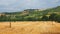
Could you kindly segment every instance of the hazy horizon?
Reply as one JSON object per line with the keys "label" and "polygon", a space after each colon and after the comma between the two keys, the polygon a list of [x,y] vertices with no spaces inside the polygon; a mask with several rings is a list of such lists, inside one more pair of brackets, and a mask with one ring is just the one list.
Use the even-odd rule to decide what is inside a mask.
{"label": "hazy horizon", "polygon": [[27,9],[41,9],[52,8],[53,7],[60,6],[60,0],[0,0],[0,12],[12,12],[21,11]]}

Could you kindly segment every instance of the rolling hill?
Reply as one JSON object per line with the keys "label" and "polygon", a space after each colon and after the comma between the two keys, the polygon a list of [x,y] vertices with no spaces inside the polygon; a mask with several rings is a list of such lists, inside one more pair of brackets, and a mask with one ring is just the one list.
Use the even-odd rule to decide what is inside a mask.
{"label": "rolling hill", "polygon": [[[38,21],[38,20],[41,20],[41,19],[43,16],[47,16],[46,18],[48,18],[50,15],[55,13],[55,14],[58,14],[60,16],[60,6],[54,8],[49,8],[45,10],[41,10],[41,9],[26,9],[27,10],[21,11],[21,12],[12,12],[12,13],[8,13],[8,12],[2,13],[0,14],[1,16],[0,17],[1,18],[1,16],[3,17],[2,20],[6,21],[6,20],[11,20],[12,21],[13,20],[13,21],[26,21],[26,20],[29,20],[30,21],[32,20],[34,21],[36,20]],[[3,15],[2,15],[3,14]],[[1,19],[0,19],[1,20]],[[4,19],[5,19],[5,20]]]}
{"label": "rolling hill", "polygon": [[29,14],[29,16],[38,15],[44,15],[48,14],[55,13],[59,14],[60,12],[60,6],[53,8],[49,8],[45,10],[37,9],[27,9],[20,12],[15,12],[9,13],[7,12],[4,14],[9,15],[7,14],[18,15],[22,15],[23,14],[24,15]]}

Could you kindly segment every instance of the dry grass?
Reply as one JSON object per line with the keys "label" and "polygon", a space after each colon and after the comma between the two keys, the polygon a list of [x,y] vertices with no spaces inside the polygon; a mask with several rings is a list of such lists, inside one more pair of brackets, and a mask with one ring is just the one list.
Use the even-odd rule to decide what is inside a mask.
{"label": "dry grass", "polygon": [[0,22],[0,34],[60,34],[60,23],[53,22],[49,21],[39,21],[41,22],[37,21],[35,22],[29,21],[31,22],[26,21],[24,22],[10,22],[12,23],[12,27],[10,29],[9,26],[9,22]]}

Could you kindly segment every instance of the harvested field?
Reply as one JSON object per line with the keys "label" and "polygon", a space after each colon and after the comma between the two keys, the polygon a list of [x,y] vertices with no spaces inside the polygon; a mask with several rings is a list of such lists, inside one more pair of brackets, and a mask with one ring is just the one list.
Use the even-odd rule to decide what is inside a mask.
{"label": "harvested field", "polygon": [[36,22],[32,21],[34,22],[30,21],[25,21],[21,22],[11,22],[11,25],[13,27],[9,28],[10,24],[9,25],[10,22],[0,22],[0,34],[60,34],[60,23],[49,21],[34,21]]}

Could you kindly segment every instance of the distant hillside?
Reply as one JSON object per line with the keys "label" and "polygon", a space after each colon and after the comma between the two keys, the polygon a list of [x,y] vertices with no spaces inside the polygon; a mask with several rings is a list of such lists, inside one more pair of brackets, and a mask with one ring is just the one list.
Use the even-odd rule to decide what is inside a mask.
{"label": "distant hillside", "polygon": [[57,7],[44,10],[36,9],[27,9],[21,12],[17,12],[7,13],[4,14],[11,14],[14,15],[12,14],[17,15],[24,15],[28,14],[32,16],[33,15],[44,15],[48,14],[55,13],[59,14],[60,12],[60,6]]}
{"label": "distant hillside", "polygon": [[[14,21],[14,20],[23,21],[24,20],[24,21],[29,19],[29,20],[40,20],[42,17],[44,18],[48,18],[51,14],[54,14],[54,13],[60,15],[60,6],[54,8],[49,8],[45,10],[41,10],[41,9],[27,9],[21,12],[12,12],[12,13],[8,13],[6,12],[6,13],[3,13],[8,18],[7,20],[11,19],[12,20]],[[45,16],[45,17],[42,16]],[[0,15],[1,15],[1,14]],[[47,17],[46,17],[47,16]],[[60,19],[59,20],[60,20]]]}

